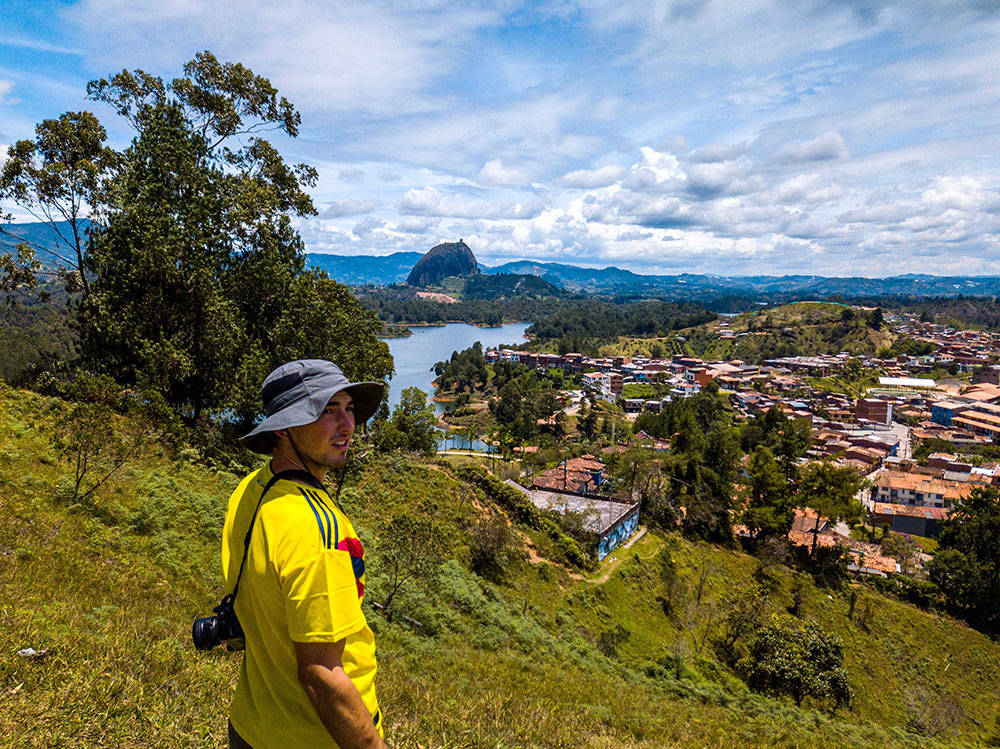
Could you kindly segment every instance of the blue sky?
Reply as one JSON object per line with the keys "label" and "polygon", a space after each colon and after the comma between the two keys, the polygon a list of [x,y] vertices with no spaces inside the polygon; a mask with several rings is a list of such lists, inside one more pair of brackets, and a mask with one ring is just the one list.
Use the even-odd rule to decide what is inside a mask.
{"label": "blue sky", "polygon": [[100,116],[116,146],[126,146],[131,133],[111,113],[84,99],[86,81],[128,66],[170,78],[198,51],[208,49],[268,77],[302,111],[301,137],[277,142],[289,161],[313,163],[321,175],[313,196],[321,215],[298,225],[309,251],[356,255],[426,250],[438,242],[464,239],[483,263],[523,259],[625,267],[641,273],[888,275],[903,273],[1000,275],[1000,0],[801,0],[797,2],[688,0],[554,0],[550,2],[409,0],[405,2],[284,0],[159,0],[12,1],[0,16],[0,160],[7,144],[29,136],[38,120],[86,107]]}

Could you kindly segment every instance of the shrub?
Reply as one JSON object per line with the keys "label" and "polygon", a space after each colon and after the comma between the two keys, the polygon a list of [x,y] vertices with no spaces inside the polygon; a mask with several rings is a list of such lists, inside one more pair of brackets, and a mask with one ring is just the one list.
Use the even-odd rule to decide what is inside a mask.
{"label": "shrub", "polygon": [[481,519],[471,528],[468,536],[470,551],[470,569],[477,574],[495,581],[502,579],[506,571],[516,559],[512,536],[507,523],[503,517],[497,515]]}

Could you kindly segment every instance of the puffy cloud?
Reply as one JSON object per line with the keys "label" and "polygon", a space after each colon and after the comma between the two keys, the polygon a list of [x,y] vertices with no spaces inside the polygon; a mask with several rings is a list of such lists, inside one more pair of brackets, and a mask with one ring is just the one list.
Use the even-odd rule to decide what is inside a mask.
{"label": "puffy cloud", "polygon": [[396,173],[385,171],[381,171],[378,176],[382,182],[391,183],[400,181],[402,179],[402,175]]}
{"label": "puffy cloud", "polygon": [[527,219],[539,215],[544,209],[544,205],[538,198],[533,198],[522,204],[514,201],[507,201],[496,203],[478,200],[464,200],[451,196],[445,195],[435,187],[414,188],[407,191],[397,205],[399,214],[474,219]]}
{"label": "puffy cloud", "polygon": [[384,230],[387,225],[385,221],[377,219],[373,217],[367,217],[356,224],[352,229],[352,233],[362,239],[378,238],[386,236]]}
{"label": "puffy cloud", "polygon": [[731,161],[745,154],[748,150],[748,145],[746,141],[736,144],[710,144],[696,149],[688,156],[687,161],[694,163],[707,163]]}
{"label": "puffy cloud", "polygon": [[686,189],[691,194],[702,199],[712,198],[722,195],[740,194],[763,188],[763,183],[760,178],[749,173],[749,167],[732,161],[694,164],[688,168]]}
{"label": "puffy cloud", "polygon": [[476,178],[481,184],[501,186],[518,186],[530,183],[530,178],[525,172],[505,167],[501,159],[494,159],[485,163]]}
{"label": "puffy cloud", "polygon": [[980,206],[987,199],[981,182],[967,176],[958,178],[954,177],[942,176],[935,179],[931,187],[923,193],[922,200],[925,204],[941,209],[952,209],[968,210]]}
{"label": "puffy cloud", "polygon": [[13,89],[13,84],[10,80],[0,79],[0,103]]}
{"label": "puffy cloud", "polygon": [[845,191],[841,185],[836,181],[816,173],[797,175],[786,180],[779,185],[775,191],[775,196],[778,201],[784,203],[811,203],[815,204],[828,202],[843,197]]}
{"label": "puffy cloud", "polygon": [[359,168],[353,168],[349,169],[341,169],[338,175],[339,179],[346,182],[359,183],[365,179],[367,175],[365,171]]}
{"label": "puffy cloud", "polygon": [[421,234],[437,228],[441,219],[415,216],[410,216],[402,219],[396,224],[395,229],[398,231],[410,234]]}
{"label": "puffy cloud", "polygon": [[617,165],[607,165],[594,170],[576,170],[565,175],[559,180],[561,184],[569,188],[582,189],[591,189],[610,186],[619,180],[625,173],[625,168]]}
{"label": "puffy cloud", "polygon": [[345,199],[331,203],[320,215],[319,218],[324,219],[336,218],[346,216],[361,215],[371,213],[380,206],[380,202],[376,200],[350,199]]}
{"label": "puffy cloud", "polygon": [[775,155],[775,160],[781,162],[800,163],[804,162],[827,161],[842,158],[848,154],[842,136],[834,131],[827,131],[815,138],[798,144],[791,144],[779,150]]}

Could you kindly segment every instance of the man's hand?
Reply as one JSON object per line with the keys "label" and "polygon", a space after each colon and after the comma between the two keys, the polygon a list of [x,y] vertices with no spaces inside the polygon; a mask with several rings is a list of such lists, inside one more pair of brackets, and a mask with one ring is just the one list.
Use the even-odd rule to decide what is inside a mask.
{"label": "man's hand", "polygon": [[341,749],[389,749],[378,732],[359,693],[342,668],[342,658],[346,640],[341,640],[334,643],[294,643],[298,678],[326,729]]}

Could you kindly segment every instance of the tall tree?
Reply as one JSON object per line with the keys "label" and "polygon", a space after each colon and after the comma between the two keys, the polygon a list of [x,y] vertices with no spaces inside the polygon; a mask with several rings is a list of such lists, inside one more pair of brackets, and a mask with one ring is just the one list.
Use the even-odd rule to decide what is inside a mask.
{"label": "tall tree", "polygon": [[794,507],[787,480],[774,456],[768,448],[759,445],[751,454],[747,466],[750,494],[747,505],[743,513],[743,521],[756,539],[777,538],[785,536],[791,528],[794,517]]}
{"label": "tall tree", "polygon": [[941,589],[950,605],[962,613],[977,626],[991,633],[1000,633],[1000,490],[993,486],[976,488],[954,508],[950,517],[944,522],[939,540],[939,548],[930,565],[930,577]]}
{"label": "tall tree", "polygon": [[860,521],[861,505],[857,496],[865,484],[865,480],[856,470],[849,466],[839,466],[827,461],[810,463],[801,470],[796,495],[798,506],[815,510],[817,514],[811,552],[815,557],[821,517],[826,517],[830,522],[835,523],[841,520]]}
{"label": "tall tree", "polygon": [[[81,288],[85,296],[89,291],[89,281],[84,271],[84,257],[89,221],[94,207],[100,205],[102,192],[109,176],[114,173],[120,162],[120,155],[105,145],[106,131],[94,115],[86,111],[65,113],[56,119],[46,119],[37,125],[34,140],[19,140],[10,147],[0,175],[0,200],[10,200],[51,228],[59,241],[59,250],[49,245],[24,240],[0,226],[0,231],[19,240],[18,244],[46,257],[63,269],[68,288]],[[21,261],[18,267],[30,267],[35,276],[41,271],[40,264],[32,266]]]}
{"label": "tall tree", "polygon": [[207,410],[249,420],[258,408],[257,387],[268,370],[285,360],[312,356],[337,359],[350,378],[381,379],[393,371],[387,346],[376,339],[378,320],[343,287],[320,274],[304,271],[304,248],[291,219],[316,213],[305,188],[315,184],[316,170],[306,165],[289,165],[260,133],[271,129],[295,137],[301,117],[268,81],[239,64],[221,62],[205,51],[184,66],[184,76],[167,83],[140,70],[123,72],[88,84],[88,96],[109,105],[136,129],[136,136],[123,156],[119,175],[104,198],[104,224],[88,246],[87,265],[95,277],[92,293],[80,313],[86,353],[94,367],[108,371],[124,383],[147,383],[161,389],[177,411],[197,419]]}

